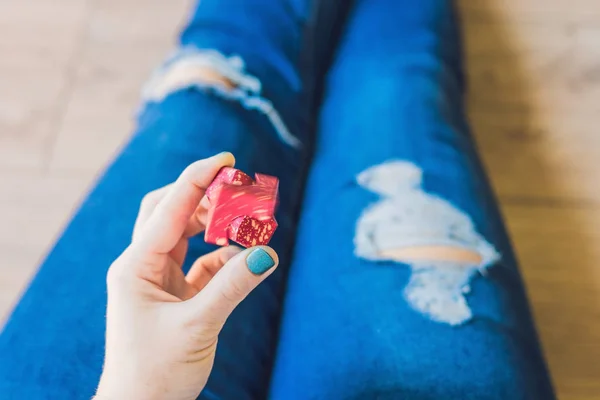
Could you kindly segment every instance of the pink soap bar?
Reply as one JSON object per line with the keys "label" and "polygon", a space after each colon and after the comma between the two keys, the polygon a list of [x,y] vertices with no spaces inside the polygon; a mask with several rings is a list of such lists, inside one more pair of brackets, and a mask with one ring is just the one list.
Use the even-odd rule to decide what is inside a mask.
{"label": "pink soap bar", "polygon": [[277,226],[274,215],[278,200],[278,178],[257,173],[254,180],[246,174],[234,168],[224,167],[219,172],[205,193],[211,204],[208,211],[205,238],[205,242],[222,246],[229,245],[229,239],[245,247],[268,244]]}

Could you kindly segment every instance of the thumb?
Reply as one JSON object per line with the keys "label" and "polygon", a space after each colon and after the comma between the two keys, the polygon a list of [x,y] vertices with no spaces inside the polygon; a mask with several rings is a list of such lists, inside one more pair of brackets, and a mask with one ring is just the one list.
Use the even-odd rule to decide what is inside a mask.
{"label": "thumb", "polygon": [[260,246],[248,249],[238,254],[226,263],[200,292],[189,301],[190,311],[194,313],[194,319],[220,329],[238,304],[243,300],[264,280],[274,271],[278,264],[278,256],[272,248],[264,246]]}

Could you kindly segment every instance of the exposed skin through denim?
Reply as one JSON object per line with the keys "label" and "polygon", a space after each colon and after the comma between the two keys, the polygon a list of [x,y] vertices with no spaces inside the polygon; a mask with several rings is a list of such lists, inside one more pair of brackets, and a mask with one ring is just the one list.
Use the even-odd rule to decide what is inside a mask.
{"label": "exposed skin through denim", "polygon": [[181,71],[184,75],[183,79],[196,79],[206,84],[221,85],[230,90],[236,86],[233,82],[221,75],[217,70],[210,68],[204,68],[196,71]]}
{"label": "exposed skin through denim", "polygon": [[385,250],[381,252],[382,257],[386,259],[393,259],[399,262],[407,263],[426,260],[433,261],[444,261],[458,263],[463,263],[467,265],[476,265],[480,263],[482,259],[479,254],[473,251],[456,247],[428,245],[410,246],[398,248],[390,250]]}

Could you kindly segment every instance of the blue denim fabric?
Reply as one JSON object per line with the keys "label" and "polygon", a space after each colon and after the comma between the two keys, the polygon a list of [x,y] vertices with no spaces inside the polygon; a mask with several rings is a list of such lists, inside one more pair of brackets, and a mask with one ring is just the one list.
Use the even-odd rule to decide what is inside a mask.
{"label": "blue denim fabric", "polygon": [[[228,100],[213,91],[184,87],[158,102],[151,102],[142,108],[137,131],[129,143],[99,181],[43,264],[28,290],[10,318],[0,338],[0,399],[75,399],[91,397],[98,382],[103,362],[106,294],[105,278],[108,267],[130,242],[132,227],[143,195],[173,181],[189,163],[225,150],[236,154],[237,167],[248,173],[260,172],[280,177],[281,198],[277,217],[279,228],[270,244],[279,252],[282,267],[244,301],[229,319],[220,337],[214,370],[201,399],[264,399],[273,356],[285,273],[292,247],[302,184],[308,158],[306,150],[293,149],[281,141],[272,124],[262,113],[245,108],[240,101]],[[313,118],[309,118],[314,82],[304,81],[303,70],[311,68],[304,60],[304,53],[313,51],[304,41],[305,31],[313,29],[314,12],[310,1],[249,2],[240,0],[202,0],[182,36],[182,47],[218,51],[227,56],[238,55],[246,64],[245,72],[263,82],[262,96],[270,101],[282,116],[287,128],[302,141],[308,141]],[[188,262],[213,249],[200,236],[190,243]]]}
{"label": "blue denim fabric", "polygon": [[[290,270],[270,396],[273,400],[314,399],[484,399],[497,400],[554,399],[554,395],[535,332],[515,258],[465,120],[459,36],[451,3],[443,0],[363,0],[356,3],[339,46],[337,58],[329,74],[320,118],[315,156],[307,185],[293,263]],[[376,251],[430,244],[478,250],[483,258],[481,266],[474,266],[447,298],[472,314],[456,321],[453,307],[437,309],[434,301],[419,310],[417,301],[448,291],[454,276],[446,271],[465,271],[454,263],[410,262],[383,256]],[[409,289],[413,278],[420,283],[412,293]]]}
{"label": "blue denim fabric", "polygon": [[[270,388],[274,399],[398,399],[553,399],[514,257],[463,117],[459,40],[452,11],[446,1],[367,0],[356,3],[327,81],[314,163],[303,207],[302,222],[289,282],[276,365]],[[238,0],[201,0],[180,40],[187,52],[197,49],[216,50],[226,56],[238,55],[245,63],[245,72],[263,83],[259,96],[271,102],[287,129],[304,144],[300,149],[284,144],[270,118],[221,92],[197,87],[183,88],[143,107],[137,132],[97,184],[44,263],[0,336],[0,399],[66,399],[91,397],[99,378],[103,354],[106,270],[128,243],[142,195],[174,180],[189,163],[227,149],[236,155],[238,169],[277,175],[281,180],[280,226],[271,244],[280,254],[281,267],[235,310],[221,334],[214,369],[201,399],[265,399],[269,384],[277,334],[305,172],[313,144],[314,109],[333,48],[336,32],[348,9],[345,1],[320,1],[318,15],[309,0],[252,1]],[[435,320],[410,306],[404,293],[412,271],[408,264],[371,259],[353,244],[364,209],[381,201],[381,196],[357,184],[356,177],[363,171],[392,159],[404,161],[423,173],[422,183],[411,188],[409,195],[431,202],[430,194],[445,200],[445,206],[472,220],[476,234],[455,231],[456,243],[487,242],[503,258],[468,277],[472,292],[465,295],[473,317],[457,326]],[[190,261],[212,249],[200,237],[190,243]]]}

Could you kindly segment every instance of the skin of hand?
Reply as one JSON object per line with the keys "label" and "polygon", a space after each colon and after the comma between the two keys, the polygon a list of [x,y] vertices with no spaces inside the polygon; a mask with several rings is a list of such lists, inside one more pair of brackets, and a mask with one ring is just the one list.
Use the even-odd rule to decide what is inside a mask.
{"label": "skin of hand", "polygon": [[234,157],[229,153],[221,153],[211,158],[198,161],[188,167],[174,183],[147,195],[143,200],[135,226],[132,243],[110,267],[107,277],[108,295],[105,363],[95,400],[111,400],[196,399],[206,383],[213,365],[219,332],[231,312],[255,287],[274,271],[278,263],[278,256],[271,248],[262,246],[244,250],[234,246],[223,247],[196,260],[186,276],[181,267],[187,252],[188,238],[204,231],[208,204],[204,192],[221,167],[234,165]]}

